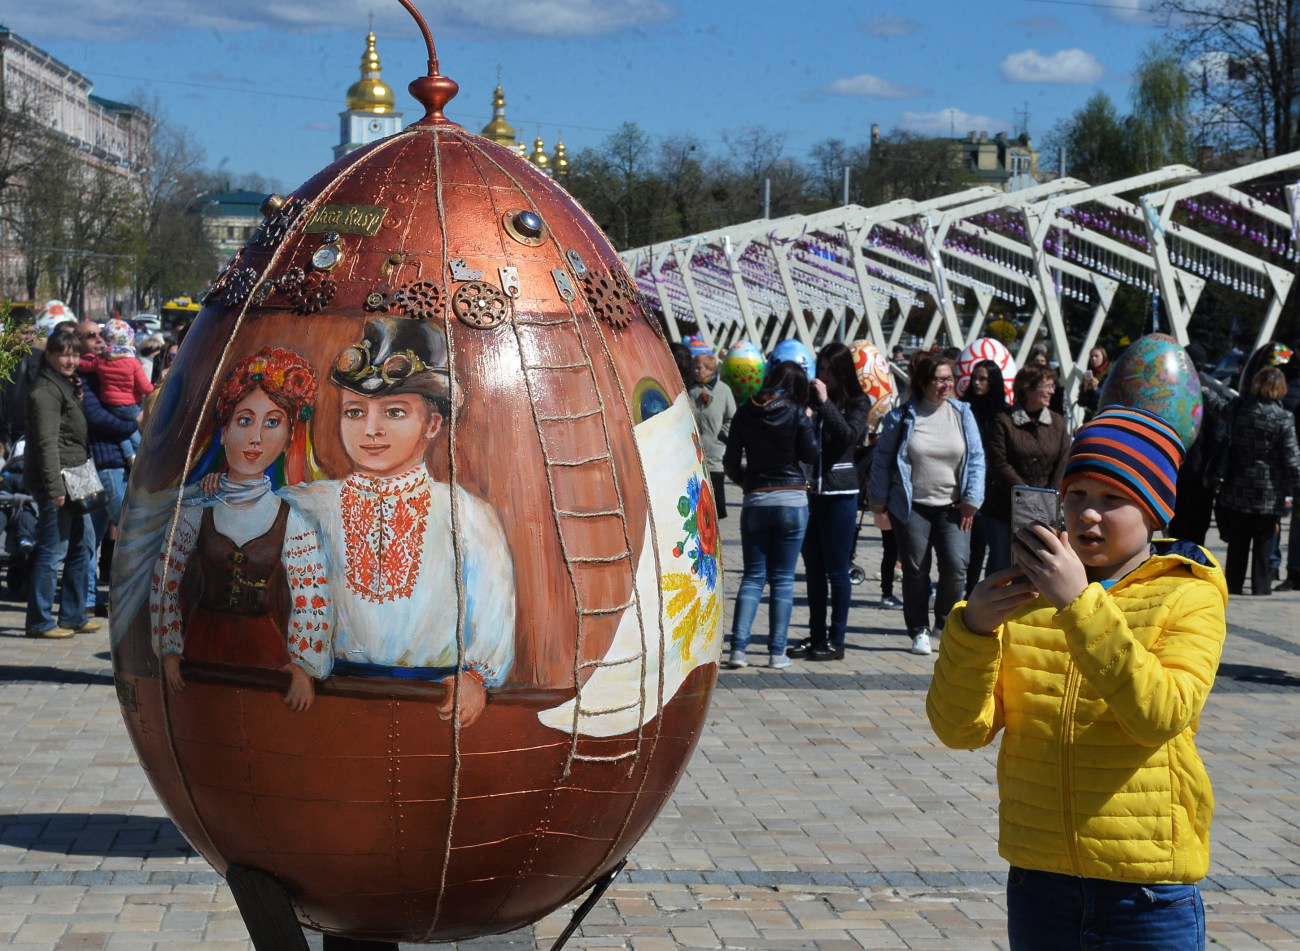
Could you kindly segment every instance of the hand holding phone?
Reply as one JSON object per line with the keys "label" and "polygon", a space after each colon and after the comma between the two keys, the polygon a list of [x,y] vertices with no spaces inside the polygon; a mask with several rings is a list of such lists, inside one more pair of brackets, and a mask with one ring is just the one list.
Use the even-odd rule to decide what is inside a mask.
{"label": "hand holding phone", "polygon": [[1012,487],[1012,528],[1013,534],[1023,528],[1036,522],[1043,524],[1054,532],[1058,532],[1062,529],[1061,520],[1060,493],[1054,489],[1018,485]]}

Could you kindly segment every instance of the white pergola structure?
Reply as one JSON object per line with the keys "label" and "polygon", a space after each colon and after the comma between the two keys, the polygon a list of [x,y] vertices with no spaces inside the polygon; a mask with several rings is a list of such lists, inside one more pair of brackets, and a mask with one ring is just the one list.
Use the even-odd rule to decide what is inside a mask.
{"label": "white pergola structure", "polygon": [[[1180,164],[1119,181],[1090,186],[1074,179],[1060,179],[1010,194],[982,186],[923,202],[900,200],[872,208],[850,205],[811,215],[756,221],[625,252],[621,255],[652,308],[660,310],[670,338],[681,339],[686,324],[712,347],[726,347],[744,337],[768,352],[779,340],[794,336],[814,350],[833,339],[867,338],[887,353],[902,337],[908,312],[915,307],[934,307],[922,344],[927,347],[942,335],[959,348],[978,338],[995,304],[1023,316],[1022,355],[1045,325],[1071,397],[1077,392],[1088,354],[1102,331],[1118,286],[1131,285],[1153,294],[1153,311],[1168,323],[1160,327],[1187,345],[1189,324],[1207,281],[1222,284],[1261,301],[1256,347],[1270,339],[1292,286],[1300,231],[1299,151],[1225,172],[1204,175]],[[1076,351],[1068,338],[1062,314],[1063,297],[1092,306],[1092,320]]]}

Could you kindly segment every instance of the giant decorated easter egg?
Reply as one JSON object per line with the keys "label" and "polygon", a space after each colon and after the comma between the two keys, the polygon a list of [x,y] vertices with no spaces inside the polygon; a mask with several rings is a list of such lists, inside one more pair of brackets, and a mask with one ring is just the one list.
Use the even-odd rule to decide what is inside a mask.
{"label": "giant decorated easter egg", "polygon": [[783,361],[795,362],[805,369],[810,379],[814,377],[816,371],[815,360],[811,351],[805,344],[793,337],[782,341],[776,345],[769,356],[768,366]]}
{"label": "giant decorated easter egg", "polygon": [[996,364],[1002,373],[1008,404],[1015,402],[1013,384],[1017,369],[1015,361],[1007,347],[998,339],[991,337],[983,337],[977,339],[960,352],[954,366],[956,381],[955,387],[958,395],[963,395],[968,385],[975,365],[985,360],[990,360]]}
{"label": "giant decorated easter egg", "polygon": [[1200,428],[1203,410],[1201,388],[1198,373],[1190,357],[1176,339],[1166,334],[1150,334],[1131,343],[1112,365],[1106,376],[1099,394],[1098,406],[1119,405],[1143,409],[1161,416],[1174,427],[1185,447],[1190,446]]}
{"label": "giant decorated easter egg", "polygon": [[869,429],[874,430],[893,406],[897,396],[897,391],[889,364],[883,353],[868,340],[856,340],[849,345],[860,385],[872,402],[868,420]]}
{"label": "giant decorated easter egg", "polygon": [[714,355],[714,350],[704,341],[703,337],[697,334],[687,336],[684,342],[689,349],[692,356],[709,355]]}
{"label": "giant decorated easter egg", "polygon": [[1260,370],[1269,367],[1280,367],[1293,360],[1293,351],[1283,343],[1272,341],[1256,349],[1243,364],[1237,383],[1238,393],[1249,393],[1255,376]]}
{"label": "giant decorated easter egg", "polygon": [[737,404],[743,403],[757,393],[761,387],[766,367],[766,362],[760,349],[753,343],[741,340],[732,345],[723,359],[721,366],[721,378],[733,391]]}
{"label": "giant decorated easter egg", "polygon": [[718,664],[722,582],[714,501],[683,385],[666,342],[611,245],[567,192],[513,151],[465,131],[442,115],[455,84],[432,72],[411,85],[427,114],[403,131],[349,153],[284,198],[267,200],[262,226],[218,275],[147,418],[113,567],[112,658],[123,715],[148,777],[176,826],[218,872],[252,869],[282,885],[300,922],[324,933],[371,941],[445,941],[518,928],[552,912],[619,864],[667,800],[699,737]]}

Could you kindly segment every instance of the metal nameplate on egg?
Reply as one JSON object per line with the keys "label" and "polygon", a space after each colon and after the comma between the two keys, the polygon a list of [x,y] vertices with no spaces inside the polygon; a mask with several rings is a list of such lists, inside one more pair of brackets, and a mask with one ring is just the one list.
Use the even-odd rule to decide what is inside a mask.
{"label": "metal nameplate on egg", "polygon": [[304,233],[325,233],[332,232],[373,236],[377,233],[388,210],[385,206],[330,204],[321,206],[314,210],[303,229]]}
{"label": "metal nameplate on egg", "polygon": [[517,298],[521,292],[518,269],[513,266],[503,266],[498,269],[502,289],[506,295],[512,298]]}
{"label": "metal nameplate on egg", "polygon": [[449,260],[449,266],[453,280],[463,282],[482,280],[482,271],[477,269],[470,268],[463,258],[454,258]]}
{"label": "metal nameplate on egg", "polygon": [[558,291],[561,298],[566,301],[572,301],[576,296],[575,290],[567,272],[559,268],[555,268],[551,272]]}

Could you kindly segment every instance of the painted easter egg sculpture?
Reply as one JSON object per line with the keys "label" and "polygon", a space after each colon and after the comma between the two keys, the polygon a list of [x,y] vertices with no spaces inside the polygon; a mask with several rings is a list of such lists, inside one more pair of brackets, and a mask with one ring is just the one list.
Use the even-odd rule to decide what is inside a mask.
{"label": "painted easter egg sculpture", "polygon": [[730,347],[721,364],[721,378],[733,391],[737,404],[743,403],[757,393],[761,387],[766,367],[766,362],[760,349],[749,341],[739,341]]}
{"label": "painted easter egg sculpture", "polygon": [[782,341],[775,346],[768,359],[769,366],[782,361],[791,361],[797,363],[804,368],[811,380],[816,372],[815,360],[811,351],[802,341],[792,338]]}
{"label": "painted easter egg sculpture", "polygon": [[687,336],[684,342],[690,350],[692,356],[707,355],[714,355],[714,350],[705,341],[702,336],[696,334]]}
{"label": "painted easter egg sculpture", "polygon": [[1002,373],[1008,403],[1014,402],[1013,384],[1017,368],[1011,353],[1001,341],[992,337],[983,337],[977,339],[963,349],[954,365],[956,377],[956,391],[959,396],[965,392],[975,365],[984,360],[991,360],[998,366]]}
{"label": "painted easter egg sculpture", "polygon": [[1099,396],[1098,406],[1119,405],[1140,408],[1161,416],[1173,426],[1185,446],[1190,446],[1199,431],[1202,420],[1203,406],[1199,376],[1191,359],[1175,338],[1164,334],[1150,334],[1131,343],[1113,364],[1106,375]]}
{"label": "painted easter egg sculpture", "polygon": [[125,722],[156,792],[182,833],[220,873],[251,869],[283,886],[299,922],[330,935],[369,941],[444,941],[520,928],[569,901],[619,864],[668,798],[698,739],[718,666],[721,582],[717,518],[686,395],[668,346],[607,239],[566,192],[513,151],[468,133],[442,115],[456,85],[439,74],[427,31],[431,74],[410,85],[427,114],[404,131],[342,157],[283,200],[268,202],[264,224],[219,274],[149,414],[114,564],[113,665]]}
{"label": "painted easter egg sculpture", "polygon": [[857,340],[849,344],[858,378],[864,392],[870,399],[872,403],[868,418],[868,428],[874,430],[893,406],[896,399],[897,393],[889,363],[881,351],[867,340]]}
{"label": "painted easter egg sculpture", "polygon": [[1281,342],[1273,341],[1263,345],[1255,350],[1244,363],[1237,382],[1237,388],[1239,393],[1249,393],[1255,376],[1261,370],[1268,367],[1280,367],[1290,362],[1294,355],[1291,348]]}

